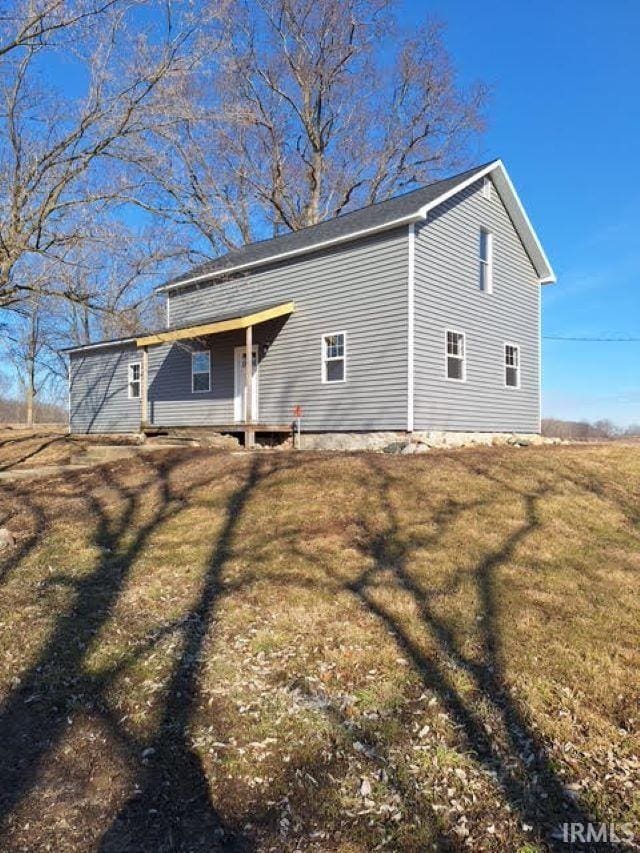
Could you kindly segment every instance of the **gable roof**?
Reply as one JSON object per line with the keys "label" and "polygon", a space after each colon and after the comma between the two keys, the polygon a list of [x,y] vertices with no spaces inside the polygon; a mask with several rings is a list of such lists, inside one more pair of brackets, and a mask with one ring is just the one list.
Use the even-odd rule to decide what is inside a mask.
{"label": "gable roof", "polygon": [[494,160],[446,179],[440,180],[423,187],[299,230],[237,248],[220,257],[204,263],[156,288],[157,292],[174,289],[201,281],[308,253],[343,242],[347,242],[401,225],[426,219],[428,212],[485,175],[491,176],[538,275],[541,283],[555,282],[555,275],[501,160]]}

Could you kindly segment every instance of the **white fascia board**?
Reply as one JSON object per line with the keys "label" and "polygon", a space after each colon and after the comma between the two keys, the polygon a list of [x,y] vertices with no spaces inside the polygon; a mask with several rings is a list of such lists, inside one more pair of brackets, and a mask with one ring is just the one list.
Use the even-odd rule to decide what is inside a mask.
{"label": "white fascia board", "polygon": [[[503,189],[503,196],[506,187],[507,201],[512,200],[512,205],[507,205],[508,209],[524,243],[530,250],[531,254],[537,253],[540,266],[540,280],[541,284],[553,283],[557,280],[554,271],[513,184],[502,161],[498,161],[496,174],[498,190]],[[499,186],[504,181],[504,187]]]}
{"label": "white fascia board", "polygon": [[399,226],[418,221],[422,218],[421,213],[417,211],[410,215],[369,228],[347,234],[314,244],[267,257],[262,259],[198,275],[156,288],[155,292],[159,293],[185,286],[202,281],[208,280],[247,269],[268,264],[320,250],[324,248],[358,239],[362,237],[392,229]]}
{"label": "white fascia board", "polygon": [[132,338],[103,342],[99,342],[92,344],[83,345],[62,350],[60,351],[62,352],[70,354],[77,352],[109,347],[124,345],[129,343],[133,343],[137,340],[133,336]]}
{"label": "white fascia board", "polygon": [[504,203],[520,237],[532,260],[541,284],[552,283],[556,281],[555,274],[511,180],[501,160],[496,160],[421,208],[421,213],[425,218],[430,211],[490,173],[496,183],[497,189]]}

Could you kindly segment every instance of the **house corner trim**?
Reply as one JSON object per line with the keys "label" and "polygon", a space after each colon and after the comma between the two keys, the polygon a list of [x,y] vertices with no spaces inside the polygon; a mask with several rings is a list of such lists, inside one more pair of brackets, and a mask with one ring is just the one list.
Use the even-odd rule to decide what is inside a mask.
{"label": "house corner trim", "polygon": [[414,428],[414,335],[415,327],[414,323],[415,301],[415,223],[411,222],[408,226],[408,276],[407,299],[408,310],[407,365],[407,431],[412,432]]}

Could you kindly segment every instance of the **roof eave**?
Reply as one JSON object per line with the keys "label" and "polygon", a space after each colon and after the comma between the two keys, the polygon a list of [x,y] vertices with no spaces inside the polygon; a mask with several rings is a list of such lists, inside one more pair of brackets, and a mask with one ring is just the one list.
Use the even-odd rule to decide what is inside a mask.
{"label": "roof eave", "polygon": [[504,165],[500,158],[488,164],[481,170],[469,177],[421,208],[421,212],[426,219],[429,212],[490,173],[504,202],[537,274],[540,284],[547,284],[556,282],[555,274]]}
{"label": "roof eave", "polygon": [[502,161],[498,160],[494,166],[496,173],[493,178],[502,196],[507,195],[513,202],[508,211],[511,216],[539,277],[540,284],[548,284],[555,283],[556,279],[555,273],[514,186]]}
{"label": "roof eave", "polygon": [[231,267],[205,273],[160,286],[155,289],[156,294],[187,286],[244,270],[262,266],[295,257],[313,253],[332,246],[353,241],[371,234],[383,232],[397,227],[425,219],[419,210],[412,214],[378,225],[347,234],[297,249],[269,256],[263,259],[249,262]]}
{"label": "roof eave", "polygon": [[77,352],[122,345],[136,342],[136,337],[127,337],[129,338],[116,339],[69,347],[59,349],[57,352],[70,354]]}

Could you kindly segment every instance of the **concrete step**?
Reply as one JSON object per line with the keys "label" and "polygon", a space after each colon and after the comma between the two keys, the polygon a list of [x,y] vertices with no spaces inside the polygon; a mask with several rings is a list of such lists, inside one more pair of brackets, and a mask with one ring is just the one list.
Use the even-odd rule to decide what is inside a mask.
{"label": "concrete step", "polygon": [[128,446],[124,445],[91,445],[83,451],[71,457],[71,464],[98,464],[119,459],[133,457],[138,453],[138,448],[133,445]]}
{"label": "concrete step", "polygon": [[180,446],[187,446],[196,447],[201,446],[200,441],[196,438],[190,436],[178,435],[174,436],[170,435],[159,435],[147,438],[143,447],[164,446],[169,446],[173,447]]}
{"label": "concrete step", "polygon": [[87,466],[103,464],[112,461],[127,458],[131,458],[156,451],[172,448],[181,448],[192,445],[181,442],[168,441],[160,443],[122,446],[123,445],[96,445],[90,446],[82,452],[72,455],[70,461],[71,465],[78,465]]}

